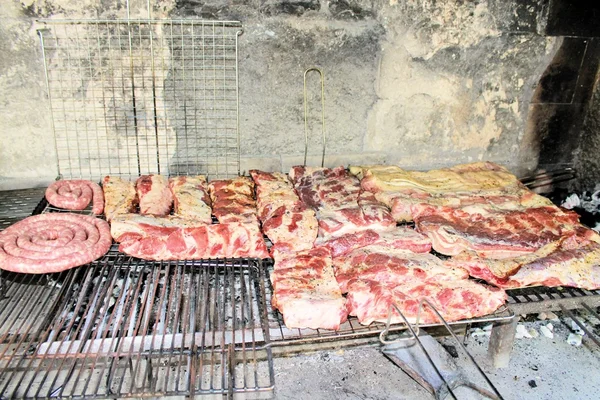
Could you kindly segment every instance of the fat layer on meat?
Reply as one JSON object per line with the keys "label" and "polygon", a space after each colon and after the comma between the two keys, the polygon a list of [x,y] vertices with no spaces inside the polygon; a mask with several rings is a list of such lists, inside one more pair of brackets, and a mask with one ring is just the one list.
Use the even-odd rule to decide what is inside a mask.
{"label": "fat layer on meat", "polygon": [[208,224],[212,223],[210,200],[206,178],[202,175],[196,176],[183,176],[171,177],[169,180],[169,187],[172,193],[174,202],[174,214],[183,218],[194,219]]}
{"label": "fat layer on meat", "polygon": [[350,171],[361,178],[361,186],[364,190],[374,193],[376,198],[391,208],[392,215],[397,222],[411,222],[423,206],[452,207],[461,207],[477,204],[491,204],[497,209],[509,210],[547,206],[552,204],[549,200],[532,192],[519,182],[517,178],[502,166],[488,162],[479,162],[424,172],[405,170],[396,166],[350,167]]}
{"label": "fat layer on meat", "polygon": [[117,215],[130,213],[134,211],[137,201],[136,196],[136,192],[134,183],[115,176],[105,176],[102,181],[102,186],[104,194],[104,213],[107,221],[111,221]]}

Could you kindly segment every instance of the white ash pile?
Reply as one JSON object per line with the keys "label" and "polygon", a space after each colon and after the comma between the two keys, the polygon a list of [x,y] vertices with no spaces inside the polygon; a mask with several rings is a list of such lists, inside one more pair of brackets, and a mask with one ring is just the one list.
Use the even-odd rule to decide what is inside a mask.
{"label": "white ash pile", "polygon": [[576,212],[580,215],[580,221],[585,225],[598,232],[600,232],[600,184],[595,185],[594,192],[586,191],[582,193],[570,193],[565,199],[560,202],[560,206]]}

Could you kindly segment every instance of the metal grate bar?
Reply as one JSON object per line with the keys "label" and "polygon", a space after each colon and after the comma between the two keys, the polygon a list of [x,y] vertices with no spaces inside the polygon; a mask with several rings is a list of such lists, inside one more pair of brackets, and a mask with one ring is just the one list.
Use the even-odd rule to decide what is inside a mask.
{"label": "metal grate bar", "polygon": [[67,398],[161,396],[203,394],[222,394],[272,390],[274,386],[272,355],[262,329],[265,304],[257,300],[265,297],[255,291],[259,290],[260,267],[255,260],[228,260],[176,262],[149,262],[110,252],[104,258],[89,265],[53,275],[26,275],[1,273],[6,293],[0,302],[0,396],[26,398]]}
{"label": "metal grate bar", "polygon": [[53,21],[41,21],[43,27],[38,30],[42,47],[59,176],[66,178],[83,178],[97,180],[108,174],[131,178],[147,173],[159,173],[167,175],[183,175],[204,174],[212,178],[230,178],[240,174],[237,54],[238,36],[242,31],[240,22],[164,20],[94,21]]}

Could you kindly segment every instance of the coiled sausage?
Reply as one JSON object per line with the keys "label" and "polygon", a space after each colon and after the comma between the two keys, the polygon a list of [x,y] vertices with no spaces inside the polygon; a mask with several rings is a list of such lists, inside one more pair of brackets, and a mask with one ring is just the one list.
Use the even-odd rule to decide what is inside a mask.
{"label": "coiled sausage", "polygon": [[15,272],[37,274],[59,272],[78,266],[86,264],[101,257],[109,250],[112,243],[109,225],[106,221],[91,216],[65,213],[48,213],[29,217],[9,227],[0,233],[0,268],[6,270]]}
{"label": "coiled sausage", "polygon": [[93,200],[92,212],[96,215],[102,214],[104,207],[104,198],[102,188],[96,183],[86,180],[60,180],[51,184],[46,191],[45,196],[49,203],[53,206],[69,210],[84,210]]}

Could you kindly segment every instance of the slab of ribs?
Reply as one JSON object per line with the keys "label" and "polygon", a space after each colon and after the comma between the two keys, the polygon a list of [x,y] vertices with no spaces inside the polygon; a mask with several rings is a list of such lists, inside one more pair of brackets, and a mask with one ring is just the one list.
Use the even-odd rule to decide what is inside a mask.
{"label": "slab of ribs", "polygon": [[417,230],[431,239],[433,250],[452,257],[474,276],[502,288],[514,288],[534,285],[583,287],[589,289],[600,289],[600,279],[596,272],[600,261],[596,247],[600,241],[598,234],[580,224],[578,214],[553,205],[551,201],[530,191],[502,166],[487,162],[480,162],[425,172],[407,171],[395,166],[353,167],[350,171],[362,178],[361,186],[392,209],[392,214],[397,221],[414,221]]}

